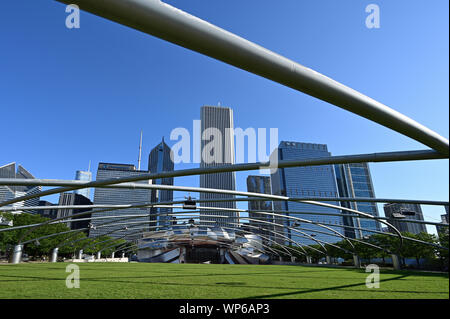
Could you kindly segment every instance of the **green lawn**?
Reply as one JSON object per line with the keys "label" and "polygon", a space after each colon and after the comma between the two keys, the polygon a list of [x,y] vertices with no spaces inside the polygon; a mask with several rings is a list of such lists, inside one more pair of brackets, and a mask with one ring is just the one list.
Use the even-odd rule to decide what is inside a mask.
{"label": "green lawn", "polygon": [[80,263],[80,288],[67,289],[65,284],[67,263],[42,263],[38,264],[24,263],[18,265],[0,264],[0,298],[160,298],[175,299],[198,298],[331,298],[359,299],[386,298],[449,298],[449,280],[448,275],[425,273],[382,271],[380,278],[380,288],[368,289],[365,284],[367,274],[364,270],[295,266],[257,265],[172,264],[138,263]]}

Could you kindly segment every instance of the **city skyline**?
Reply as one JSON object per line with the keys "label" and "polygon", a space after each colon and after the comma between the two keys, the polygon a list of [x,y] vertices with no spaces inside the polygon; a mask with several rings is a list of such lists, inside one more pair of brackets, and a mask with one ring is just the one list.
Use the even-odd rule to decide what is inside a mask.
{"label": "city skyline", "polygon": [[[144,217],[138,217],[128,218],[126,222],[135,222],[140,224],[130,225],[130,229],[128,227],[114,223],[97,228],[97,226],[110,222],[114,222],[114,219],[92,220],[93,228],[89,231],[89,236],[93,237],[106,234],[114,238],[119,238],[127,234],[131,234],[133,226],[148,230],[150,226],[154,226],[156,223],[150,223],[150,208],[146,207],[130,208],[128,209],[96,212],[96,216],[119,216],[124,214],[135,215],[148,215]],[[121,189],[95,188],[93,204],[98,204],[111,205],[147,203],[150,202],[151,194],[149,189]],[[107,179],[142,175],[147,173],[147,171],[137,170],[135,165],[131,164],[111,163],[102,162],[98,164],[97,175],[97,180],[102,180]],[[145,180],[137,183],[146,184],[151,184],[152,180]],[[138,238],[138,234],[134,234],[134,238]]]}
{"label": "city skyline", "polygon": [[0,257],[0,300],[114,300],[142,300],[162,306],[164,314],[208,316],[237,315],[280,317],[279,311],[299,311],[300,300],[434,300],[449,300],[449,142],[450,66],[449,1],[379,0],[375,1],[237,0],[61,0],[51,1],[7,0],[0,11],[0,31],[2,38],[0,85]]}
{"label": "city skyline", "polygon": [[[20,121],[30,130],[14,130],[13,123],[3,123],[6,134],[3,147],[8,150],[0,156],[1,163],[17,162],[28,168],[38,178],[72,179],[75,171],[92,157],[94,167],[99,161],[134,163],[137,150],[135,145],[141,129],[145,131],[144,153],[176,127],[190,127],[190,121],[200,105],[221,103],[234,107],[237,127],[279,127],[279,140],[296,140],[327,144],[334,155],[426,148],[417,143],[361,118],[319,101],[188,51],[142,35],[126,28],[83,13],[80,30],[67,30],[64,26],[64,7],[59,4],[17,1],[7,4],[1,20],[9,31],[4,39],[6,49],[0,53],[3,61],[10,61],[5,67],[5,73],[13,76],[0,79],[3,89],[0,102],[5,118],[15,118],[17,109],[24,110]],[[370,30],[364,27],[364,8],[347,4],[330,4],[332,11],[317,3],[302,4],[289,0],[275,9],[268,1],[260,1],[256,11],[251,4],[239,2],[240,10],[236,13],[237,2],[209,5],[178,1],[167,1],[184,10],[209,20],[335,78],[413,118],[448,138],[448,16],[448,3],[438,3],[434,7],[418,3],[412,8],[404,2],[378,1],[384,18],[380,30]],[[448,160],[371,164],[374,187],[378,197],[388,197],[448,200]],[[79,117],[62,116],[71,109],[75,109],[95,125],[88,131],[64,135],[64,140],[54,133],[79,123]],[[422,206],[425,219],[440,221],[443,207]],[[177,185],[198,185],[198,178],[177,178]],[[245,179],[248,173],[237,173],[237,189],[245,189]],[[250,25],[246,22],[245,15],[252,12],[259,17]],[[321,39],[304,48],[302,39]],[[27,94],[22,94],[14,88],[28,86]],[[160,118],[150,125],[148,121],[156,112]],[[53,125],[44,127],[38,123],[52,120]],[[43,198],[56,203],[57,198],[50,196]],[[194,166],[181,164],[177,170]],[[74,91],[65,91],[71,82]],[[48,87],[55,87],[50,97]],[[51,77],[41,75],[52,71]],[[42,148],[47,150],[46,155],[41,155]],[[319,122],[307,121],[315,117]],[[28,134],[33,130],[41,134]],[[123,124],[123,129],[113,129]],[[121,44],[125,38],[128,45]],[[274,23],[263,23],[268,19]]]}
{"label": "city skyline", "polygon": [[[173,152],[169,146],[165,142],[163,137],[161,142],[150,151],[148,158],[149,159],[148,166],[148,171],[140,171],[143,172],[149,172],[153,173],[158,171],[163,171],[161,167],[162,163],[157,164],[161,159],[157,156],[153,156],[154,160],[154,167],[155,171],[151,171],[150,167],[152,166],[150,162],[152,157],[152,151],[154,153],[160,149],[163,144],[164,152],[170,154],[170,152],[173,157]],[[92,180],[92,172],[86,171],[77,170],[76,173],[75,180],[83,180],[88,181]],[[359,226],[368,229],[372,229],[372,228],[376,230],[381,231],[380,224],[373,221],[363,220],[362,224],[367,224]],[[359,210],[369,213],[376,216],[380,216],[378,213],[378,209],[375,204],[359,203],[353,203],[350,208],[355,208],[354,204],[355,205],[365,205],[373,207],[375,206],[375,214],[372,214],[371,209],[367,212],[365,208]],[[354,164],[336,165],[334,172],[337,172],[337,167],[340,166],[347,167],[348,170],[351,167],[362,165],[368,170],[368,166],[367,162],[362,164]],[[428,233],[437,234],[436,226],[426,225],[422,226]],[[228,160],[234,163],[235,159],[234,155],[235,151],[233,147],[233,150],[227,155],[225,156],[226,152],[224,150],[223,154],[224,158],[227,156]],[[255,174],[255,172],[245,172],[246,176],[247,174],[246,179],[250,177],[263,177],[261,178],[269,177],[270,179],[270,175],[266,175],[262,174],[255,176],[251,176]],[[296,142],[292,142],[280,141],[280,145],[288,143],[297,144],[303,144],[308,145],[306,144],[317,145],[313,143]],[[174,165],[172,161],[171,166],[166,163],[163,164],[165,168],[164,170],[169,171],[174,169]],[[211,108],[226,109],[230,110],[231,114],[233,113],[233,109],[221,106],[207,106],[207,108]],[[173,199],[173,191],[161,191],[166,194],[165,197],[168,201],[171,196]],[[173,178],[164,179],[163,184],[169,185],[173,185]],[[26,172],[29,176],[33,176],[29,172],[24,169],[21,165],[18,165],[18,172]],[[134,164],[114,163],[105,163],[111,165],[117,165],[134,166]],[[371,191],[372,195],[366,197],[372,197],[377,198],[374,196],[372,183],[369,172],[370,187],[372,187]],[[236,208],[238,209],[243,207],[236,207],[236,205],[242,206],[242,203],[236,202],[238,203],[232,203],[232,207],[227,208]],[[233,137],[233,141],[224,142],[223,145],[228,144],[235,146],[234,139],[236,137]],[[83,190],[74,191],[75,194],[83,194],[84,197],[86,197],[82,191],[87,189],[81,189]],[[170,213],[171,209],[159,209],[161,213],[163,210],[168,212],[166,213]],[[419,204],[420,215],[423,221],[423,213]],[[161,225],[165,224],[162,219],[161,221],[153,225]],[[207,143],[207,141],[202,141],[202,146],[201,151],[203,148]],[[370,235],[370,233],[362,231],[363,236]],[[244,216],[252,217],[247,213],[236,213],[239,214],[244,214]],[[150,196],[150,200],[156,198],[154,194]],[[59,199],[55,202],[61,202],[61,195],[59,195]],[[105,228],[104,232],[112,229],[110,226],[109,228]],[[150,209],[151,212],[156,213],[156,209]],[[231,125],[233,121],[233,115],[231,115]],[[211,198],[215,198],[218,196],[213,194]],[[424,219],[436,222],[438,220],[431,220],[426,218]],[[212,206],[216,205],[219,205],[215,203],[211,203],[211,207]],[[99,168],[101,164],[106,164],[103,162],[99,162]],[[30,201],[39,201],[40,197],[39,199],[34,199]],[[205,220],[211,220],[211,218],[202,218]],[[375,227],[369,225],[369,224],[378,225]],[[152,191],[148,191],[150,194],[156,192]],[[385,217],[389,217],[385,212],[384,214]],[[358,235],[356,238],[360,238],[362,236]],[[46,201],[44,202],[55,204],[47,201]],[[2,166],[6,167],[11,164]],[[393,222],[396,226],[398,223]],[[202,133],[204,129],[202,125]],[[155,182],[150,180],[150,183]],[[200,193],[200,196],[205,193]],[[387,211],[384,208],[383,212]],[[352,175],[348,172],[349,176]],[[176,165],[182,165],[181,163]],[[346,197],[345,195],[340,197]],[[29,203],[27,206],[31,206]],[[37,204],[32,206],[38,206]],[[279,206],[277,209],[281,209]],[[446,210],[446,207],[442,208]],[[212,214],[209,211],[208,214]],[[245,220],[244,223],[248,223]],[[403,229],[405,227],[399,227]],[[57,194],[53,196],[58,196]],[[353,197],[352,195],[348,197]],[[343,221],[344,225],[346,223]],[[133,168],[136,170],[136,167]],[[201,216],[201,213],[198,215]],[[201,164],[197,166],[201,166]],[[203,199],[205,198],[199,197]],[[385,207],[385,205],[381,207]],[[205,106],[201,107],[204,108]],[[247,186],[248,188],[248,181]],[[141,149],[138,150],[141,151]],[[89,192],[86,193],[89,194]],[[49,198],[48,197],[43,198]],[[142,130],[141,133],[142,135]],[[14,164],[16,163],[11,163]],[[101,192],[104,190],[100,191]],[[382,204],[377,204],[380,205]],[[301,217],[303,216],[298,216]]]}

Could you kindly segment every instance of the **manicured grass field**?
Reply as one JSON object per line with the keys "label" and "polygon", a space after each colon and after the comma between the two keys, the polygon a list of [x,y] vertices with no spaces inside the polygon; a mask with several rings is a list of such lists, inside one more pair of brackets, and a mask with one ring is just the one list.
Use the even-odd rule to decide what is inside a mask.
{"label": "manicured grass field", "polygon": [[367,289],[365,282],[368,274],[363,270],[297,266],[259,265],[170,264],[132,263],[86,263],[78,264],[80,268],[80,288],[67,289],[66,284],[66,267],[69,263],[42,263],[38,264],[25,263],[17,265],[0,264],[0,298],[160,298],[175,299],[198,298],[311,298],[320,299],[327,298],[362,299],[385,298],[449,298],[449,280],[448,275],[424,273],[381,271],[380,288]]}

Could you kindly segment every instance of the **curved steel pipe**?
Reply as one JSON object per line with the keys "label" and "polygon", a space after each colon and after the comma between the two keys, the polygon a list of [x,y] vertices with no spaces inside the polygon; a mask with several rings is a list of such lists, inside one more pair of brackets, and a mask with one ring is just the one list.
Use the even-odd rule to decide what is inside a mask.
{"label": "curved steel pipe", "polygon": [[449,157],[449,144],[448,140],[419,123],[375,100],[334,80],[245,39],[158,0],[111,0],[107,1],[89,0],[57,0],[67,4],[77,4],[81,9],[165,40],[274,81],[332,104],[389,128],[426,145],[444,155]]}
{"label": "curved steel pipe", "polygon": [[[272,168],[270,162],[258,162],[256,163],[230,164],[221,166],[189,169],[167,172],[145,174],[134,176],[93,181],[76,185],[47,190],[19,197],[6,201],[0,203],[0,207],[26,200],[69,191],[86,188],[92,188],[153,179],[159,179],[169,177],[177,177],[229,172],[246,171]],[[278,161],[277,168],[324,165],[350,163],[398,161],[432,159],[442,159],[447,157],[435,151],[429,150],[414,151],[390,152],[352,155],[334,156],[310,159],[292,160],[286,160]],[[190,191],[187,187],[176,186],[172,186],[171,190]],[[167,185],[147,185],[148,188],[166,189]],[[213,191],[202,191],[200,187],[193,192],[215,192]],[[247,196],[259,197],[257,193],[242,195]]]}
{"label": "curved steel pipe", "polygon": [[[203,192],[247,196],[252,196],[266,199],[279,200],[285,201],[291,198],[284,196],[256,193],[237,191],[206,188],[194,187],[185,187],[165,185],[158,185],[162,189],[181,189],[185,191]],[[333,208],[339,210],[343,210],[351,212],[367,218],[377,220],[374,216],[352,209],[340,206],[312,201],[297,200],[295,201],[318,206]],[[395,231],[399,237],[400,241],[400,247],[402,244],[402,235],[394,226],[389,223],[385,221],[378,221],[386,225]],[[164,203],[152,204],[148,204],[138,205],[130,205],[127,207],[147,207],[164,204]],[[71,218],[73,217],[86,215],[90,213],[96,213],[94,212],[84,212],[72,215]],[[25,232],[19,240],[19,244],[25,236],[34,229],[40,226],[35,226],[35,228],[31,228],[28,232]],[[50,220],[38,225],[44,225],[53,222]],[[108,209],[105,211],[114,210],[112,209]],[[60,219],[56,219],[52,221],[59,220]],[[104,182],[103,180],[98,182]]]}

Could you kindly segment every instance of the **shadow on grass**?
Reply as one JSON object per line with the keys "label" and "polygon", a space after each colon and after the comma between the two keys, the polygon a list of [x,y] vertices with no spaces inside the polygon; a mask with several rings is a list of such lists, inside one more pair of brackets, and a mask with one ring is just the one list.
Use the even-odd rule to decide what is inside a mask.
{"label": "shadow on grass", "polygon": [[[365,282],[361,283],[352,284],[312,289],[304,288],[300,290],[298,287],[256,286],[248,285],[244,282],[218,282],[213,284],[203,283],[185,283],[141,281],[136,282],[123,279],[135,279],[161,278],[162,276],[148,276],[144,277],[132,276],[134,277],[106,278],[84,278],[83,281],[88,282],[110,282],[118,284],[159,285],[179,286],[202,287],[210,287],[227,286],[231,288],[268,289],[273,289],[296,290],[294,291],[267,295],[261,295],[245,297],[240,297],[238,298],[252,299],[269,298],[284,297],[293,295],[338,290],[361,292],[361,290],[351,290],[346,288],[365,286]],[[447,294],[447,292],[441,291],[424,291],[402,290],[392,290],[372,289],[371,292],[386,293],[401,293],[424,294]],[[65,278],[53,278],[34,276],[6,276],[9,277],[16,277],[21,279],[9,280],[0,280],[0,282],[11,282],[26,281],[25,278],[29,281],[41,281],[50,280],[61,281]],[[401,280],[409,276],[406,274],[397,277],[380,280],[382,282]],[[202,275],[195,275],[198,276],[213,276],[210,274],[204,274]],[[229,274],[232,275],[250,275],[247,273],[242,274]],[[172,277],[187,277],[185,276],[169,276]],[[342,278],[333,278],[337,280]],[[217,275],[224,275],[222,274],[214,274]],[[163,278],[168,278],[165,275]]]}
{"label": "shadow on grass", "polygon": [[[268,298],[283,297],[291,295],[311,293],[317,292],[321,292],[333,290],[338,290],[353,287],[361,286],[365,285],[365,281],[364,283],[351,284],[347,285],[336,286],[323,288],[311,289],[307,290],[303,290],[292,292],[283,293],[268,295],[263,295],[247,297],[246,299],[253,299]],[[394,278],[387,278],[389,279],[380,280],[380,283],[383,282],[395,280],[399,280],[409,276],[409,275],[405,274]],[[437,292],[428,292],[406,291],[401,291],[404,293],[435,293]],[[392,292],[390,289],[388,292]],[[443,292],[439,292],[437,293],[442,293]]]}

